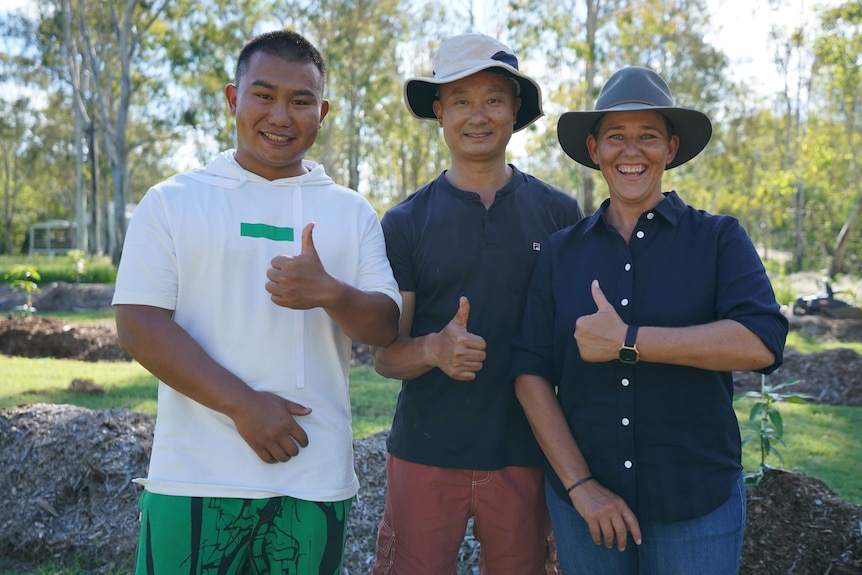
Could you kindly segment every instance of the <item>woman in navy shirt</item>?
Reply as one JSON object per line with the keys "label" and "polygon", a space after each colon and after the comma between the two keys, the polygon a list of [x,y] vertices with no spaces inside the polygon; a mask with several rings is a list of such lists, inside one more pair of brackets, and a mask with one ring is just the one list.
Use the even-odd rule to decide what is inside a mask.
{"label": "woman in navy shirt", "polygon": [[547,497],[563,573],[737,574],[745,522],[745,490],[741,475],[741,444],[738,424],[732,406],[732,371],[751,370],[769,374],[781,364],[787,327],[762,263],[748,235],[735,218],[706,213],[686,205],[674,191],[662,192],[662,173],[697,156],[711,137],[711,120],[698,111],[675,107],[669,88],[661,77],[646,68],[627,67],[614,74],[603,88],[594,111],[562,114],[557,133],[563,150],[577,162],[602,171],[610,196],[593,216],[553,235],[545,245],[535,268],[521,330],[515,339],[513,363],[517,394],[549,464]]}

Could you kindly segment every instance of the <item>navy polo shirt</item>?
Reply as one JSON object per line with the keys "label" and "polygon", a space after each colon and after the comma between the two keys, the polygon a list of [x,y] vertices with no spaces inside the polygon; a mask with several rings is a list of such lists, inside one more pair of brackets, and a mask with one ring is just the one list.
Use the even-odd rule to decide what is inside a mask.
{"label": "navy polo shirt", "polygon": [[[675,192],[669,192],[656,208],[641,215],[628,244],[606,221],[607,199],[593,216],[549,238],[534,271],[521,331],[514,340],[513,375],[530,374],[542,376],[555,386],[566,419],[594,477],[625,499],[641,521],[678,521],[702,516],[726,501],[741,470],[741,444],[738,423],[732,407],[732,373],[640,361],[632,365],[616,361],[593,363],[582,361],[574,336],[576,318],[597,312],[589,285],[595,279],[625,323],[643,326],[690,326],[726,319],[736,320],[757,335],[775,356],[777,362],[762,372],[769,373],[781,364],[788,323],[777,305],[772,287],[750,238],[734,217],[708,214],[685,205]],[[559,498],[570,500],[552,469],[549,474]]]}
{"label": "navy polo shirt", "polygon": [[441,467],[490,470],[508,466],[542,466],[543,458],[518,400],[510,376],[511,340],[518,329],[533,268],[550,234],[573,224],[583,215],[576,199],[514,168],[510,182],[497,192],[493,204],[486,210],[478,194],[454,188],[443,174],[387,212],[382,220],[388,256],[401,291],[415,292],[415,310],[411,336],[417,337],[442,330],[456,315],[461,295],[470,299],[470,309],[467,330],[486,339],[486,360],[474,381],[455,381],[437,367],[415,379],[403,382],[387,446],[390,453],[407,461]]}

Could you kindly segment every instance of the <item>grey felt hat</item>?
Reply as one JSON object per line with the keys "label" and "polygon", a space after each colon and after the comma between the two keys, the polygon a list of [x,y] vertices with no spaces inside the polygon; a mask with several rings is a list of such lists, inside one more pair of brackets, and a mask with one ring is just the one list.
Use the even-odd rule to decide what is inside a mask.
{"label": "grey felt hat", "polygon": [[411,77],[404,83],[404,95],[407,107],[414,116],[424,119],[436,119],[433,109],[433,103],[437,98],[437,92],[440,85],[458,80],[482,71],[496,72],[510,77],[519,84],[521,103],[514,126],[516,132],[530,125],[543,115],[540,88],[536,82],[518,71],[518,61],[511,48],[491,37],[481,34],[464,34],[447,39],[440,46],[433,60],[433,77]]}
{"label": "grey felt hat", "polygon": [[605,84],[596,102],[595,111],[572,111],[562,114],[558,123],[558,138],[563,151],[578,163],[594,169],[600,169],[591,159],[586,143],[588,133],[593,130],[600,117],[609,112],[641,110],[654,110],[665,116],[671,123],[674,131],[679,137],[679,148],[672,162],[667,165],[667,170],[687,162],[702,151],[711,137],[712,127],[709,117],[699,111],[675,106],[673,97],[665,81],[655,72],[646,68],[631,66],[617,71]]}

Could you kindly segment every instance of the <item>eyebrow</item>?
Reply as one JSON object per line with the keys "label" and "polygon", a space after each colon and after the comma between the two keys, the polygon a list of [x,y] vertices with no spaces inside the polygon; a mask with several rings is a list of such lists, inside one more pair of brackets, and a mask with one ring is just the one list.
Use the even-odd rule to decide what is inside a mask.
{"label": "eyebrow", "polygon": [[[277,86],[268,82],[264,80],[255,80],[249,86],[257,86],[265,88],[271,90],[276,90]],[[313,90],[307,89],[300,89],[293,92],[293,96],[304,96],[314,98],[318,96]]]}

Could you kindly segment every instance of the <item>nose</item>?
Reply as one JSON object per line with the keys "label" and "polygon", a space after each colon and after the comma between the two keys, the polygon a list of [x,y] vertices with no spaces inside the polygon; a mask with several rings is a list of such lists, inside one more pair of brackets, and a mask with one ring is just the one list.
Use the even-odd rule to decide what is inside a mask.
{"label": "nose", "polygon": [[293,124],[292,114],[289,106],[274,106],[270,109],[270,113],[268,119],[270,123],[276,126],[289,126]]}
{"label": "nose", "polygon": [[483,103],[479,103],[471,105],[470,114],[470,121],[473,123],[482,123],[487,119],[488,115],[487,111]]}

